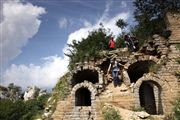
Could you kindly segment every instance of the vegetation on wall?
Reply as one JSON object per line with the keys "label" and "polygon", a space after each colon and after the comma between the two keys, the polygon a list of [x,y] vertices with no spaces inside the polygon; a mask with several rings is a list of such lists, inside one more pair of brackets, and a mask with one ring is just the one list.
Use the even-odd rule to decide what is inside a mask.
{"label": "vegetation on wall", "polygon": [[60,78],[59,79],[58,83],[56,85],[53,90],[52,95],[54,97],[56,97],[56,99],[64,100],[67,96],[68,94],[69,96],[70,91],[70,87],[71,89],[69,82],[68,82],[70,79],[71,78],[70,73],[67,73]]}
{"label": "vegetation on wall", "polygon": [[180,120],[180,99],[179,97],[176,101],[175,105],[173,106],[175,106],[172,113],[166,116],[165,119],[166,120]]}
{"label": "vegetation on wall", "polygon": [[115,108],[111,107],[107,107],[103,112],[103,116],[104,120],[122,120],[120,114],[119,116],[119,111],[115,110]]}
{"label": "vegetation on wall", "polygon": [[140,36],[141,38],[145,38],[149,37],[154,34],[157,33],[155,34],[165,35],[164,31],[166,28],[165,20],[165,16],[167,12],[180,12],[180,1],[178,0],[156,0],[158,1],[152,0],[145,0],[147,1],[140,0],[136,0],[132,3],[134,3],[135,10],[134,13],[134,17],[138,24],[135,28],[134,30],[137,36]]}
{"label": "vegetation on wall", "polygon": [[49,111],[52,111],[52,114],[55,110],[57,105],[57,101],[60,100],[65,100],[70,93],[70,87],[71,89],[69,82],[68,82],[70,79],[70,73],[67,73],[61,77],[56,85],[53,89],[52,94],[51,92],[51,96],[48,101],[46,105],[47,106],[51,106]]}
{"label": "vegetation on wall", "polygon": [[[99,56],[99,51],[103,50],[107,50],[108,48],[108,43],[111,35],[109,31],[104,28],[103,27],[102,23],[100,28],[89,33],[88,37],[86,39],[82,39],[82,41],[78,42],[75,39],[72,44],[69,44],[70,49],[68,54],[64,54],[70,58],[69,67],[71,70],[75,65],[75,63],[79,62],[88,61],[90,59],[96,60]],[[108,34],[110,35],[107,35]]]}
{"label": "vegetation on wall", "polygon": [[178,100],[177,98],[176,104],[174,110],[173,116],[173,120],[180,120],[180,97]]}

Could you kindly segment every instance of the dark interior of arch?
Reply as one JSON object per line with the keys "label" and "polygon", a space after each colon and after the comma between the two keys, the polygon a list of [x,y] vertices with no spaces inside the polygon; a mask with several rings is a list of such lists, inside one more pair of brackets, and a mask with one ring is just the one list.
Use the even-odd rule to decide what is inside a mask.
{"label": "dark interior of arch", "polygon": [[140,61],[136,62],[129,66],[128,71],[127,71],[130,78],[131,83],[135,83],[138,79],[142,77],[144,73],[148,73],[149,71],[150,66],[154,65],[155,63],[155,62],[147,60],[148,61]]}
{"label": "dark interior of arch", "polygon": [[101,70],[104,70],[102,71],[106,74],[110,63],[110,59],[108,59],[105,61],[99,66]]}
{"label": "dark interior of arch", "polygon": [[89,70],[82,70],[84,71],[79,71],[79,72],[73,75],[72,84],[73,86],[84,81],[85,80],[86,80],[93,83],[93,84],[98,83],[98,72],[97,71]]}
{"label": "dark interior of arch", "polygon": [[75,106],[91,106],[91,92],[86,88],[81,88],[77,90],[75,94]]}
{"label": "dark interior of arch", "polygon": [[141,107],[143,107],[147,113],[154,115],[157,114],[156,107],[155,98],[153,89],[152,85],[147,82],[143,82],[141,85],[139,90],[140,102]]}

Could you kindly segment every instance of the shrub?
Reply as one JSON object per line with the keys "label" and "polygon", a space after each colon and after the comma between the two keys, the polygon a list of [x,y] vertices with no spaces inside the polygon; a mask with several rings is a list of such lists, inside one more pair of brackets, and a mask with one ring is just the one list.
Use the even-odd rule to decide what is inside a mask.
{"label": "shrub", "polygon": [[46,95],[42,96],[36,99],[25,101],[27,102],[21,101],[23,100],[13,101],[4,99],[0,100],[0,120],[33,120],[35,116],[42,113],[45,107],[46,102],[49,96],[50,95]]}
{"label": "shrub", "polygon": [[132,107],[132,111],[136,112],[145,111],[143,107],[134,107],[136,106]]}
{"label": "shrub", "polygon": [[20,101],[16,101],[14,102],[10,100],[0,100],[0,120],[19,120],[21,117],[22,116],[26,113],[25,110],[26,107],[23,101],[22,100]]}
{"label": "shrub", "polygon": [[55,87],[53,91],[55,93],[51,95],[55,97],[56,97],[61,100],[64,100],[67,96],[67,94],[68,96],[70,92],[70,88],[71,88],[68,82],[68,81],[70,78],[70,73],[67,73],[61,77]]}
{"label": "shrub", "polygon": [[173,120],[180,120],[180,97],[176,102],[176,104],[174,110]]}
{"label": "shrub", "polygon": [[122,120],[120,115],[119,115],[118,111],[111,107],[109,107],[103,112],[103,116],[104,120]]}

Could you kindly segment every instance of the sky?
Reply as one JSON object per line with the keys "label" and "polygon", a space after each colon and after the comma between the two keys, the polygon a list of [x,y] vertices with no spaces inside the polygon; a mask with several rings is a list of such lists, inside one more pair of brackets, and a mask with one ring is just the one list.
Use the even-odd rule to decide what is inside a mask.
{"label": "sky", "polygon": [[106,29],[110,29],[114,36],[115,37],[123,31],[115,25],[116,21],[120,18],[127,22],[129,26],[134,24],[133,13],[133,9],[132,0],[0,0],[0,85],[7,86],[10,82],[20,86],[24,88],[35,85],[41,88],[46,88],[50,89],[54,87],[60,77],[68,71],[67,67],[68,65],[68,57],[63,54],[67,52],[68,47],[66,43],[71,44],[73,40],[79,41],[83,38],[86,38],[91,31],[100,28],[99,24],[102,23]]}

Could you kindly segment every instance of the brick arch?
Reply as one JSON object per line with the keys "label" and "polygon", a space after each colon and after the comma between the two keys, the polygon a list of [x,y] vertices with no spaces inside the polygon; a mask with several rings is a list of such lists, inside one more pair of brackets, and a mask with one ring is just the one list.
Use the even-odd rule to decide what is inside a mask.
{"label": "brick arch", "polygon": [[95,68],[90,68],[86,69],[76,70],[75,74],[74,72],[73,74],[71,82],[72,86],[76,86],[74,85],[84,82],[84,80],[86,80],[94,84],[99,83],[101,75],[100,77],[100,75],[101,73],[99,69],[94,67]]}
{"label": "brick arch", "polygon": [[140,90],[139,89],[139,88],[141,85],[143,81],[147,81],[151,80],[153,82],[157,85],[161,86],[162,89],[167,89],[171,87],[168,85],[165,86],[165,84],[168,84],[165,80],[161,79],[158,75],[151,73],[147,73],[149,74],[142,75],[144,76],[137,80],[137,81],[134,85],[134,91]]}
{"label": "brick arch", "polygon": [[91,82],[86,81],[75,85],[72,90],[71,95],[74,102],[75,104],[75,94],[78,89],[82,88],[86,88],[91,92],[91,96],[92,106],[93,104],[95,99],[96,93],[97,95],[97,90],[96,89]]}
{"label": "brick arch", "polygon": [[159,59],[153,56],[149,55],[143,55],[139,56],[134,56],[134,57],[129,59],[128,61],[124,66],[123,74],[125,77],[124,76],[124,81],[126,85],[130,85],[132,82],[130,78],[131,76],[130,77],[128,71],[130,67],[130,66],[135,64],[139,62],[151,61],[155,63],[156,63],[160,60]]}
{"label": "brick arch", "polygon": [[[73,87],[71,93],[71,97],[70,97],[71,99],[72,111],[71,111],[73,118],[82,118],[87,119],[91,118],[95,119],[96,117],[96,99],[95,97],[97,93],[97,90],[96,89],[91,82],[85,81],[84,82],[77,84]],[[82,91],[82,88],[87,90],[90,92],[90,106],[86,104],[87,105],[77,105],[76,98],[76,92],[81,89]],[[85,94],[85,97],[84,98],[87,96]],[[77,100],[79,100],[82,98],[80,97],[81,98]],[[84,100],[82,101],[86,102]],[[89,95],[88,98],[89,100]]]}
{"label": "brick arch", "polygon": [[125,68],[128,69],[130,65],[131,65],[139,61],[152,61],[156,63],[160,60],[159,59],[153,56],[149,55],[140,55],[142,56],[137,56],[136,58],[136,56],[132,58],[131,57],[125,65]]}
{"label": "brick arch", "polygon": [[164,110],[164,105],[163,107],[164,100],[165,90],[170,89],[170,87],[166,81],[162,79],[158,76],[154,74],[149,73],[145,75],[139,79],[137,81],[134,85],[134,93],[136,100],[137,106],[141,106],[140,103],[140,88],[142,84],[146,82],[147,83],[151,86],[154,86],[154,90],[155,89],[158,91],[154,92],[156,95],[155,94],[156,108],[157,113],[155,114],[163,114]]}

